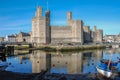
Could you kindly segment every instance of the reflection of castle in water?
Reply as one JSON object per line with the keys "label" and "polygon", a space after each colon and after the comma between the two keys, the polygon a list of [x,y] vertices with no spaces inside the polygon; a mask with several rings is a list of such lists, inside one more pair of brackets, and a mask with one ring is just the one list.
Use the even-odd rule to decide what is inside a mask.
{"label": "reflection of castle in water", "polygon": [[57,69],[62,68],[66,68],[67,69],[67,73],[76,73],[81,72],[82,68],[81,70],[82,66],[81,67],[82,63],[82,53],[74,53],[69,55],[69,53],[67,54],[65,54],[61,56],[62,55],[59,55],[53,54],[51,58],[51,65],[52,63],[51,67],[54,68],[59,68]]}
{"label": "reflection of castle in water", "polygon": [[33,51],[33,54],[31,54],[30,59],[32,63],[32,73],[38,73],[42,71],[40,70],[43,70],[50,69],[51,61],[51,54],[46,54],[46,52],[37,51]]}
{"label": "reflection of castle in water", "polygon": [[6,61],[6,57],[5,54],[0,54],[0,60],[2,61]]}
{"label": "reflection of castle in water", "polygon": [[[33,52],[30,57],[30,61],[32,62],[32,73],[38,73],[42,71],[40,70],[44,70],[48,69],[50,70],[52,68],[58,69],[63,68],[67,70],[67,73],[71,74],[75,74],[83,72],[83,65],[87,65],[90,60],[91,57],[95,58],[95,60],[98,60],[100,57],[101,59],[102,54],[102,50],[100,51],[84,52],[75,53],[69,54],[70,53],[64,54],[57,52],[59,53],[49,54],[45,53],[47,52],[37,51],[33,51]],[[95,61],[93,62],[96,63]]]}

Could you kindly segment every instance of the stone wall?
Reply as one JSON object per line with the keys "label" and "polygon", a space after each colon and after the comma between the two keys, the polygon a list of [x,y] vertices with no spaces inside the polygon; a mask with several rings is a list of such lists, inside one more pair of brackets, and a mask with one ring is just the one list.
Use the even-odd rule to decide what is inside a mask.
{"label": "stone wall", "polygon": [[17,42],[30,42],[30,34],[21,32],[15,37]]}
{"label": "stone wall", "polygon": [[50,23],[50,11],[46,11],[45,16],[44,18],[42,15],[42,8],[40,7],[38,7],[36,13],[35,17],[32,20],[32,29],[31,42],[38,43],[36,44],[47,43],[57,43],[68,42],[66,43],[72,42],[79,43],[83,44],[85,41],[88,42],[92,41],[91,39],[93,38],[93,41],[98,42],[101,42],[102,40],[103,31],[101,30],[97,30],[95,26],[92,36],[92,38],[91,37],[91,31],[89,27],[83,27],[84,25],[82,20],[73,20],[72,17],[72,12],[68,12],[67,15],[67,26],[51,26]]}
{"label": "stone wall", "polygon": [[52,43],[57,43],[61,42],[59,43],[64,42],[71,42],[72,37],[71,34],[72,36],[71,27],[69,26],[52,26],[51,29],[51,39]]}
{"label": "stone wall", "polygon": [[72,29],[72,36],[73,40],[71,41],[75,42],[78,42],[82,44],[83,42],[83,22],[80,20],[76,20],[73,22]]}
{"label": "stone wall", "polygon": [[95,43],[99,43],[103,41],[103,30],[95,28],[97,27],[95,26],[94,25],[93,37],[93,42]]}
{"label": "stone wall", "polygon": [[97,37],[97,42],[102,42],[103,40],[102,41],[103,37],[103,30],[97,30],[97,34],[96,39]]}
{"label": "stone wall", "polygon": [[87,43],[92,42],[91,38],[91,34],[90,27],[89,26],[85,26],[83,27],[84,35],[84,43]]}
{"label": "stone wall", "polygon": [[40,7],[38,7],[36,12],[36,16],[32,19],[32,29],[31,42],[38,43],[50,43],[50,11],[46,11],[45,16],[44,18],[42,15],[42,8]]}
{"label": "stone wall", "polygon": [[50,20],[50,11],[46,11],[45,17],[46,19],[46,43],[51,43],[51,33]]}

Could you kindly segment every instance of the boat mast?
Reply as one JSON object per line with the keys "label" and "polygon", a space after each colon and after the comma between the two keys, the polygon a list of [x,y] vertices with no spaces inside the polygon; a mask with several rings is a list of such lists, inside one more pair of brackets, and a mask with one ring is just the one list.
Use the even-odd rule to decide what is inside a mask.
{"label": "boat mast", "polygon": [[111,52],[110,59],[108,65],[108,69],[109,69],[111,61],[112,61],[112,54]]}

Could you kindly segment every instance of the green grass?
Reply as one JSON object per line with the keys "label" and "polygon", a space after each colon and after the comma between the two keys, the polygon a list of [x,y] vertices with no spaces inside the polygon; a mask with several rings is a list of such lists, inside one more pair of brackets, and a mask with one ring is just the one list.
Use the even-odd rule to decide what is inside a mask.
{"label": "green grass", "polygon": [[22,50],[29,49],[29,46],[15,46],[14,49],[17,50]]}
{"label": "green grass", "polygon": [[88,50],[101,49],[105,49],[105,46],[89,46],[87,47],[82,46],[78,47],[68,48],[63,48],[58,51],[64,52],[75,51],[81,51]]}
{"label": "green grass", "polygon": [[69,46],[67,47],[63,47],[58,49],[58,47],[54,46],[55,47],[47,46],[43,46],[39,47],[40,50],[52,52],[60,51],[63,52],[69,52],[73,51],[72,52],[79,51],[90,50],[99,49],[103,49],[107,48],[103,45],[99,45],[93,46],[92,45],[86,46],[83,45],[78,47],[73,47]]}
{"label": "green grass", "polygon": [[50,46],[46,45],[48,46],[43,46],[31,48],[28,47],[30,46],[15,46],[14,49],[19,50],[31,49],[32,50],[40,50],[48,52],[54,52],[58,51],[63,52],[75,52],[87,50],[101,49],[105,49],[106,48],[105,45],[82,45],[77,47],[75,46],[68,46],[64,47],[64,46],[61,48],[60,48],[56,46]]}

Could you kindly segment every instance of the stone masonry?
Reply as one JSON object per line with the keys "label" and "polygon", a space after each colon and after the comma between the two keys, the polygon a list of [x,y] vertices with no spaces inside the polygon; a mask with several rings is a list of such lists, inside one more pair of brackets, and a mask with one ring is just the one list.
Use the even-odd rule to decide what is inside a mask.
{"label": "stone masonry", "polygon": [[32,19],[32,28],[31,41],[35,43],[50,43],[51,42],[50,39],[51,41],[50,33],[51,29],[50,31],[50,11],[46,11],[45,17],[42,16],[42,7],[38,7],[38,9],[37,9],[35,17]]}
{"label": "stone masonry", "polygon": [[47,11],[46,10],[44,18],[42,15],[42,7],[38,7],[34,18],[32,20],[32,27],[31,42],[37,43],[38,44],[42,44],[57,43],[80,43],[82,44],[88,42],[102,42],[103,32],[103,30],[99,30],[95,29],[94,31],[91,31],[89,26],[84,26],[83,21],[81,20],[73,20],[72,17],[72,12],[68,12],[67,15],[67,26],[51,26],[50,23],[50,11]]}

